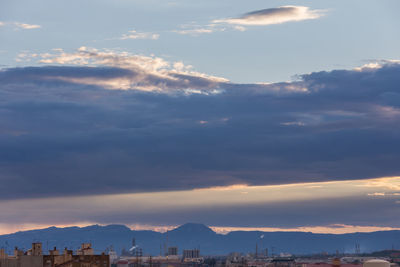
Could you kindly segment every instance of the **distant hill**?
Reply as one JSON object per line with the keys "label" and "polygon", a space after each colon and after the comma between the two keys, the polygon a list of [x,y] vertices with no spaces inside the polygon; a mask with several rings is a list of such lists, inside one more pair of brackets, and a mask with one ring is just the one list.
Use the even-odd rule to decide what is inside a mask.
{"label": "distant hill", "polygon": [[400,231],[384,231],[368,233],[357,233],[336,235],[332,234],[316,234],[304,232],[271,232],[249,231],[234,231],[224,235],[216,233],[207,226],[200,224],[188,223],[165,233],[161,233],[153,231],[134,231],[123,225],[114,225],[102,226],[96,225],[85,227],[72,227],[62,228],[52,227],[38,230],[24,231],[6,235],[0,235],[0,246],[11,252],[15,246],[26,249],[31,247],[31,242],[42,242],[44,249],[50,249],[55,246],[61,250],[65,247],[76,250],[82,242],[91,242],[98,253],[104,251],[111,246],[119,253],[124,249],[130,249],[132,242],[132,238],[136,238],[136,244],[142,247],[144,255],[159,255],[164,249],[164,244],[178,247],[180,253],[185,249],[200,248],[202,255],[221,255],[233,252],[255,252],[256,242],[260,251],[266,248],[275,253],[286,252],[294,254],[307,254],[325,252],[335,253],[337,249],[341,252],[354,252],[355,243],[360,244],[361,252],[369,252],[383,250],[394,247],[400,248]]}

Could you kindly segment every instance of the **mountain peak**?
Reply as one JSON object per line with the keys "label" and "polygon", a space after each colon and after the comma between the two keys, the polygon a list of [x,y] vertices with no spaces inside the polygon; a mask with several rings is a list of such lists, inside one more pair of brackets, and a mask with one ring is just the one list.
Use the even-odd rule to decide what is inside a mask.
{"label": "mountain peak", "polygon": [[203,224],[197,223],[187,223],[178,227],[171,231],[175,232],[194,233],[211,233],[215,234],[215,233],[212,229],[207,226]]}

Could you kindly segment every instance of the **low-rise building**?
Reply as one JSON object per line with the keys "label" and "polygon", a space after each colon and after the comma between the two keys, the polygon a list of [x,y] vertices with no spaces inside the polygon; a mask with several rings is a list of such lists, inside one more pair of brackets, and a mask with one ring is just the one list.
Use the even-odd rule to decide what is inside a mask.
{"label": "low-rise building", "polygon": [[33,243],[31,248],[25,252],[15,247],[14,256],[10,256],[5,253],[4,249],[0,250],[0,267],[110,267],[109,256],[104,254],[98,255],[94,255],[91,244],[82,244],[82,247],[78,251],[79,255],[74,255],[72,250],[65,248],[62,254],[55,248],[49,251],[49,255],[43,255],[42,247],[42,243]]}

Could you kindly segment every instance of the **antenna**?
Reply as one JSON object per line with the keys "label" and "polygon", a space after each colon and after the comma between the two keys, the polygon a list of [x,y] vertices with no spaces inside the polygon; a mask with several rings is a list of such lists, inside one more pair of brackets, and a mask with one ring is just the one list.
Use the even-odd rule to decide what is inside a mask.
{"label": "antenna", "polygon": [[256,246],[255,257],[258,258],[258,242],[256,242]]}
{"label": "antenna", "polygon": [[361,244],[357,243],[355,245],[355,254],[360,254],[360,245]]}

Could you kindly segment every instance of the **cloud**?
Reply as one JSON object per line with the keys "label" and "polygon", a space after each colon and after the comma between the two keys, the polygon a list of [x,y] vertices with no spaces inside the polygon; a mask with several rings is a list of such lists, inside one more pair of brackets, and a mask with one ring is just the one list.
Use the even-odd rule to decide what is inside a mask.
{"label": "cloud", "polygon": [[39,54],[33,53],[31,59],[27,53],[23,53],[17,57],[18,61],[28,61],[32,59],[39,59],[39,63],[48,64],[91,66],[94,67],[99,65],[122,69],[130,75],[112,76],[113,77],[105,76],[88,77],[79,75],[66,77],[62,75],[55,75],[49,74],[45,77],[41,76],[42,79],[49,79],[75,83],[79,84],[96,85],[112,89],[136,90],[149,91],[161,91],[165,92],[176,91],[180,91],[188,93],[213,93],[217,92],[221,84],[229,82],[226,79],[197,72],[192,70],[192,66],[187,66],[180,62],[170,63],[161,58],[152,56],[133,55],[125,52],[118,52],[110,50],[105,50],[101,51],[93,48],[80,47],[77,51],[70,53],[66,52],[61,49],[55,49],[53,53],[49,53]]}
{"label": "cloud", "polygon": [[[197,72],[181,62],[168,62],[158,57],[137,55],[121,52],[83,48],[71,53],[61,50],[35,56],[32,60],[44,60],[45,64],[59,65],[2,69],[0,73],[0,187],[2,199],[76,195],[87,195],[180,190],[238,184],[258,185],[355,179],[398,175],[400,171],[398,165],[400,138],[400,93],[398,89],[400,64],[392,62],[380,63],[380,67],[360,70],[338,70],[305,74],[295,81],[278,83],[238,84],[216,77]],[[382,184],[396,186],[384,181],[375,181],[373,193],[382,191],[374,188]]]}
{"label": "cloud", "polygon": [[371,196],[385,196],[385,193],[376,192],[374,193],[369,193],[366,195]]}
{"label": "cloud", "polygon": [[229,30],[233,30],[240,31],[242,32],[246,30],[246,28],[242,26],[236,25],[232,27],[229,27],[214,23],[208,25],[202,26],[198,25],[192,26],[194,25],[186,25],[182,26],[182,29],[173,31],[179,34],[184,35],[188,35],[197,36],[203,34],[209,34],[217,32],[223,32]]}
{"label": "cloud", "polygon": [[223,31],[226,29],[218,29],[212,26],[207,26],[209,27],[202,27],[189,29],[177,30],[173,31],[179,34],[186,35],[196,35],[212,33],[218,31]]}
{"label": "cloud", "polygon": [[[10,224],[21,219],[20,215],[27,203],[32,204],[32,212],[23,213],[28,224],[88,222],[111,223],[110,212],[121,219],[120,223],[129,223],[134,219],[143,224],[153,224],[163,218],[166,224],[174,225],[195,220],[215,225],[256,226],[284,227],[289,228],[341,224],[360,226],[360,222],[369,222],[363,226],[398,227],[398,205],[400,181],[394,177],[375,179],[369,178],[399,175],[400,117],[400,64],[396,61],[377,62],[373,67],[345,70],[324,71],[301,75],[294,82],[237,84],[224,79],[197,72],[182,62],[169,62],[155,56],[136,55],[120,51],[100,50],[83,47],[70,53],[60,49],[47,54],[32,54],[26,51],[21,54],[21,60],[44,61],[44,66],[1,69],[0,74],[0,161],[0,212],[10,215],[0,223]],[[55,212],[68,207],[89,203],[85,214],[64,212],[59,221],[40,221],[52,217],[36,211]],[[109,199],[112,204],[110,210],[94,207],[99,200]],[[379,210],[380,216],[370,216],[370,209]],[[150,208],[141,211],[138,202]],[[327,210],[331,210],[327,216],[317,216]],[[136,214],[132,218],[122,214]],[[178,204],[169,199],[180,199]]]}
{"label": "cloud", "polygon": [[132,30],[127,33],[128,34],[123,34],[120,39],[122,40],[133,39],[143,39],[158,40],[160,36],[160,35],[156,33],[140,32],[135,31],[137,30]]}
{"label": "cloud", "polygon": [[[362,186],[369,180],[352,180],[350,181],[340,181],[264,186],[249,186],[243,185],[180,191],[125,194],[108,194],[95,196],[61,197],[31,199],[28,203],[25,199],[0,202],[0,213],[9,215],[0,218],[0,224],[5,226],[20,222],[22,213],[26,224],[82,224],[86,222],[95,222],[105,224],[117,222],[127,224],[134,222],[141,224],[152,224],[162,222],[167,225],[178,225],[190,219],[203,222],[209,225],[235,225],[242,227],[249,225],[255,227],[284,228],[303,231],[308,230],[338,232],[353,232],[360,229],[365,231],[369,231],[392,227],[400,227],[398,220],[399,216],[393,209],[399,209],[395,201],[398,197],[393,196],[388,199],[367,197],[367,193],[375,189]],[[386,179],[396,183],[400,182],[399,177],[391,177]],[[325,216],[315,216],[323,212]],[[245,189],[248,194],[242,194]],[[373,207],[374,213],[369,212]],[[325,214],[326,209],[331,212]]]}
{"label": "cloud", "polygon": [[15,26],[16,29],[26,29],[28,30],[33,29],[37,29],[42,27],[39,25],[34,24],[30,24],[18,22],[1,22],[0,20],[0,27],[9,25],[12,26],[12,25]]}
{"label": "cloud", "polygon": [[17,22],[15,22],[14,25],[19,28],[22,29],[37,29],[42,27],[40,25],[30,24],[23,23]]}
{"label": "cloud", "polygon": [[238,25],[251,26],[265,26],[269,25],[287,23],[285,22],[300,21],[320,18],[325,12],[321,10],[310,10],[309,7],[301,6],[282,6],[277,8],[272,8],[254,11],[249,13],[247,13],[240,17],[233,18],[214,20],[213,23],[225,23]]}
{"label": "cloud", "polygon": [[308,20],[320,18],[325,14],[325,10],[310,10],[310,8],[305,6],[283,6],[276,8],[271,8],[250,12],[235,18],[228,18],[212,20],[208,25],[182,25],[180,30],[172,31],[179,34],[197,36],[201,34],[208,34],[216,32],[222,32],[230,30],[234,30],[243,32],[247,30],[246,26],[265,26],[290,22]]}

